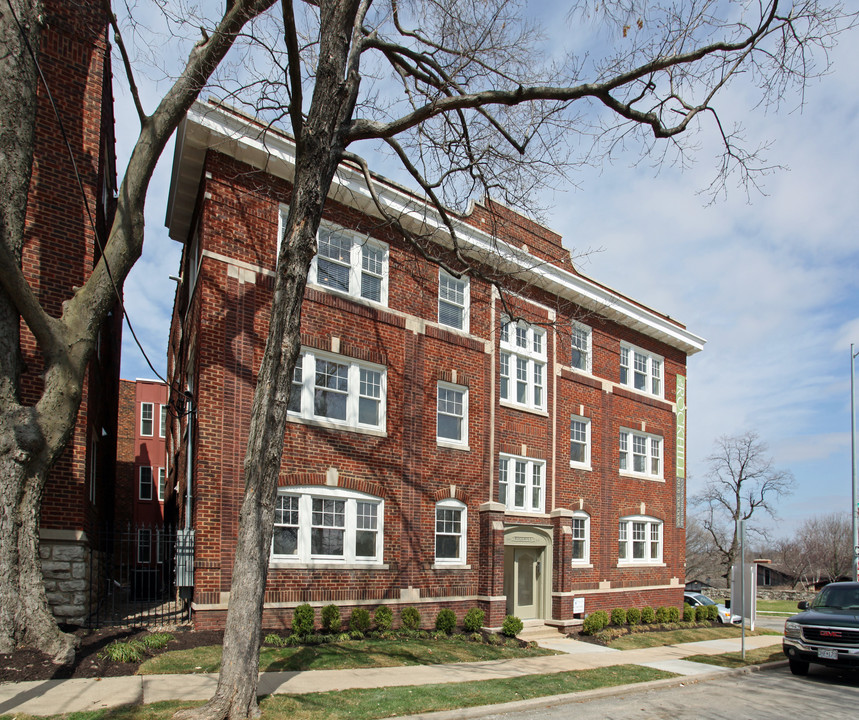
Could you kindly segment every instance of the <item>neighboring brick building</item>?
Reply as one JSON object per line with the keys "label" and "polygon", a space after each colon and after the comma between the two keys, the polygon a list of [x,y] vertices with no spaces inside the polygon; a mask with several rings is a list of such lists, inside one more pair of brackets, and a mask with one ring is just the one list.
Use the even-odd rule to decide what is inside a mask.
{"label": "neighboring brick building", "polygon": [[[344,165],[334,178],[302,311],[302,355],[291,393],[263,623],[267,628],[289,624],[294,605],[337,603],[346,615],[353,606],[417,606],[429,625],[441,605],[454,608],[460,618],[473,605],[486,609],[486,625],[499,627],[506,612],[563,626],[596,609],[634,605],[681,605],[684,579],[686,357],[702,349],[704,342],[677,322],[584,277],[574,267],[560,236],[503,207],[479,204],[455,222],[462,248],[489,273],[503,269],[504,296],[478,277],[457,279],[424,261],[378,216],[358,171]],[[193,616],[199,627],[223,625],[229,597],[250,407],[267,331],[278,237],[291,195],[292,141],[227,108],[197,103],[179,128],[167,220],[171,237],[185,244],[168,354],[169,380],[189,389],[195,410],[177,429],[169,453],[172,476],[196,534]],[[408,191],[380,178],[378,194],[414,228],[445,235],[434,212]]]}
{"label": "neighboring brick building", "polygon": [[[92,597],[90,582],[93,565],[88,551],[93,547],[96,529],[111,522],[116,449],[116,424],[122,315],[116,309],[101,329],[98,345],[85,380],[79,414],[69,445],[51,473],[43,495],[41,521],[41,554],[48,598],[59,620],[82,624],[87,618]],[[94,224],[103,238],[113,218],[115,186],[114,127],[111,87],[112,76],[104,6],[100,0],[72,3],[44,0],[44,22],[39,59],[73,151]],[[49,315],[60,316],[63,302],[86,281],[100,255],[90,220],[59,125],[44,88],[39,83],[35,146],[22,264],[28,281]],[[21,344],[27,372],[22,379],[22,401],[34,403],[41,393],[42,360],[32,335],[22,322]]]}

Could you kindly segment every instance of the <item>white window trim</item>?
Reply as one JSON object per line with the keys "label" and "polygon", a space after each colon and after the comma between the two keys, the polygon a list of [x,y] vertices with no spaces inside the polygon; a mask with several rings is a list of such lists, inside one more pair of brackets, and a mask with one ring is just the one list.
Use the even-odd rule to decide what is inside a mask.
{"label": "white window trim", "polygon": [[[592,328],[584,324],[577,321],[572,321],[572,327],[576,329],[582,330],[587,332],[587,346],[585,350],[586,356],[586,368],[579,368],[573,365],[571,360],[570,366],[573,371],[583,373],[592,374],[593,370],[593,339]],[[571,353],[573,349],[571,335]]]}
{"label": "white window trim", "polygon": [[[625,435],[627,447],[625,452],[627,456],[627,465],[625,469],[619,468],[619,475],[659,481],[664,481],[664,460],[665,444],[662,436],[652,434],[627,428],[621,428],[619,435]],[[640,472],[632,469],[634,464],[633,440],[635,436],[645,439],[645,472]],[[659,474],[653,474],[651,470],[653,455],[652,440],[658,441],[659,447]],[[618,455],[622,454],[621,441],[619,436]]]}
{"label": "white window trim", "polygon": [[[469,412],[468,401],[468,388],[450,383],[440,381],[437,385],[436,402],[436,441],[438,446],[462,450],[469,450],[468,439]],[[438,389],[444,389],[462,393],[461,436],[459,440],[443,437],[438,434],[438,418],[441,413],[438,407]],[[446,415],[455,416],[445,413]]]}
{"label": "white window trim", "polygon": [[[435,507],[433,517],[433,550],[435,561],[435,566],[441,568],[468,568],[467,561],[467,506],[459,500],[450,498],[438,502]],[[461,532],[459,538],[459,558],[452,559],[446,558],[439,558],[436,554],[437,522],[435,509],[451,509],[461,511],[460,522]]]}
{"label": "white window trim", "polygon": [[166,438],[166,427],[169,421],[168,414],[167,405],[161,404],[159,406],[159,438]]}
{"label": "white window trim", "polygon": [[[664,566],[663,558],[664,554],[664,523],[657,518],[641,515],[620,517],[618,529],[618,549],[620,542],[620,524],[626,525],[626,558],[620,558],[618,552],[618,567],[625,566],[632,566],[641,567],[645,566],[658,567]],[[645,523],[645,557],[640,559],[633,558],[633,523]],[[657,526],[659,531],[658,550],[658,558],[652,558],[650,553],[651,547],[651,530],[652,526]]]}
{"label": "white window trim", "polygon": [[[437,320],[440,326],[467,333],[470,331],[470,278],[466,276],[456,278],[439,267],[437,302]],[[442,322],[440,306],[441,302],[445,302],[451,305],[458,306],[448,299],[441,299],[441,282],[443,277],[453,281],[463,283],[463,297],[462,312],[462,327],[458,327]]]}
{"label": "white window trim", "polygon": [[[158,467],[156,492],[158,501],[163,503],[166,492],[166,483],[167,479],[166,472],[166,468],[162,467]],[[162,477],[163,479],[163,493],[162,490]]]}
{"label": "white window trim", "polygon": [[[150,402],[141,402],[140,409],[140,435],[144,437],[152,437],[154,432],[155,427],[154,404]],[[150,416],[149,421],[151,425],[150,433],[144,432],[144,408],[148,407],[150,411]]]}
{"label": "white window trim", "polygon": [[572,447],[570,449],[570,468],[592,471],[592,426],[591,419],[583,416],[572,415],[570,426],[570,444],[572,445],[572,422],[577,421],[585,424],[586,439],[585,442],[585,458],[584,462],[572,461]]}
{"label": "white window trim", "polygon": [[[308,424],[324,427],[380,434],[386,434],[386,403],[387,393],[386,380],[387,376],[385,367],[344,356],[309,348],[302,348],[301,354],[302,360],[301,412],[289,411],[289,418]],[[348,365],[347,418],[343,421],[334,418],[320,417],[314,414],[316,358],[342,364]],[[360,371],[362,369],[380,372],[379,422],[376,426],[358,422],[358,408],[360,393]]]}
{"label": "white window trim", "polygon": [[[591,528],[590,515],[582,511],[574,511],[573,516],[573,520],[584,520],[584,549],[583,558],[571,558],[572,565],[578,568],[587,567],[592,567],[590,560],[590,542]],[[571,542],[575,539],[572,535],[571,529]]]}
{"label": "white window trim", "polygon": [[[628,351],[628,366],[621,365],[620,376],[620,385],[634,392],[653,397],[664,398],[665,388],[665,359],[661,356],[628,343],[622,341],[619,362],[621,362],[624,348]],[[644,391],[635,387],[635,370],[634,357],[635,353],[646,357],[646,380]],[[654,361],[659,362],[659,393],[652,392],[652,386],[654,378]],[[623,367],[627,367],[627,381],[623,383],[622,372]]]}
{"label": "white window trim", "polygon": [[[318,255],[313,255],[307,283],[323,291],[332,293],[377,306],[388,306],[388,296],[390,256],[389,246],[383,242],[327,221],[323,220],[320,224],[321,228],[350,239],[349,280],[349,292],[318,283],[317,277],[318,263]],[[378,301],[361,296],[362,254],[363,245],[368,245],[383,252],[383,267],[381,277],[380,297]],[[279,230],[282,238],[282,226]]]}
{"label": "white window trim", "polygon": [[[269,563],[272,568],[282,567],[299,568],[336,567],[347,569],[367,568],[388,569],[383,561],[384,545],[384,499],[357,491],[340,488],[329,488],[318,486],[281,487],[278,494],[299,497],[299,519],[297,543],[297,553],[293,555],[278,555],[274,553],[274,538],[271,545]],[[344,554],[342,558],[330,556],[312,556],[311,548],[312,502],[314,498],[341,500],[345,502]],[[377,541],[375,558],[359,558],[354,554],[355,538],[357,527],[357,501],[373,503],[377,505]]]}
{"label": "white window trim", "polygon": [[[499,373],[504,369],[500,355],[508,357],[507,375],[501,375],[507,382],[507,394],[503,393],[503,381],[499,379],[499,395],[501,404],[508,407],[545,412],[547,407],[548,383],[548,334],[543,329],[523,321],[512,323],[505,317],[501,317],[502,326],[507,325],[507,340],[504,339],[504,332],[500,333]],[[518,381],[517,372],[517,359],[526,360],[526,398],[524,402],[517,401],[516,385]],[[541,399],[539,403],[534,400],[537,385],[535,381],[535,366],[540,366],[542,370]],[[515,343],[516,328],[524,329],[526,333],[526,348],[522,348]],[[533,351],[534,339],[538,334],[542,339],[540,352]]]}
{"label": "white window trim", "polygon": [[[500,453],[499,458],[499,502],[503,503],[509,512],[533,514],[544,514],[546,493],[547,475],[546,471],[547,466],[545,461],[527,457]],[[515,506],[515,470],[517,461],[525,463],[524,506]],[[541,476],[540,499],[539,504],[535,506],[532,501],[533,497],[533,469],[536,465],[542,467]],[[502,472],[502,464],[506,469],[506,499],[502,501],[500,496],[501,488],[500,476]]]}
{"label": "white window trim", "polygon": [[[153,468],[150,466],[140,466],[139,469],[138,495],[138,499],[142,501],[151,501],[153,497],[153,491],[154,479]],[[149,470],[149,497],[144,497],[143,492],[143,482],[142,482],[144,470]]]}

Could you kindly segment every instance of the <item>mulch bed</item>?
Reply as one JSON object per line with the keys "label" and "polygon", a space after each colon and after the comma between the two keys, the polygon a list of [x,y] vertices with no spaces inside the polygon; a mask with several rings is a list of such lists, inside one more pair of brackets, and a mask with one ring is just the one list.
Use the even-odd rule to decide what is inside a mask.
{"label": "mulch bed", "polygon": [[[50,656],[32,648],[21,648],[10,654],[0,654],[0,682],[15,682],[39,680],[76,678],[112,677],[136,674],[140,663],[124,663],[112,662],[100,656],[106,646],[115,640],[125,641],[144,636],[148,631],[138,628],[109,628],[97,630],[75,629],[65,628],[81,639],[73,664],[61,666],[52,663]],[[187,629],[170,630],[174,638],[163,651],[154,651],[153,653],[222,644],[224,634],[219,631],[195,631]]]}

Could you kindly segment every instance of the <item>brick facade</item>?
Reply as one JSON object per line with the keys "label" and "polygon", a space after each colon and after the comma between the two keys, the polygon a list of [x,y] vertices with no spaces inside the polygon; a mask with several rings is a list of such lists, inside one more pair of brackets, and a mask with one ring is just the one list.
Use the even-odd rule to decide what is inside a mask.
{"label": "brick facade", "polygon": [[[110,55],[103,4],[97,0],[70,4],[56,0],[46,0],[39,59],[76,160],[92,220],[87,212],[60,128],[43,85],[39,83],[34,154],[22,265],[28,281],[49,315],[60,316],[63,302],[87,279],[99,256],[92,224],[103,237],[113,215],[115,183],[114,142]],[[117,307],[105,323],[85,381],[77,422],[67,448],[51,472],[44,493],[41,518],[41,551],[48,597],[59,620],[75,623],[85,622],[91,595],[89,551],[96,530],[112,518],[116,441],[121,315]],[[32,335],[22,322],[21,346],[26,372],[21,380],[23,402],[34,403],[40,395],[42,359]]]}
{"label": "brick facade", "polygon": [[[285,433],[280,485],[283,497],[369,498],[383,507],[382,551],[372,562],[348,562],[346,557],[297,559],[301,550],[271,560],[263,625],[286,627],[296,604],[339,604],[344,615],[353,607],[391,604],[395,615],[408,604],[418,607],[427,626],[441,607],[452,607],[460,618],[473,605],[484,608],[488,626],[499,626],[507,612],[569,625],[584,611],[630,605],[682,605],[685,537],[677,462],[677,376],[685,376],[686,357],[704,344],[678,323],[579,275],[558,235],[493,202],[478,206],[458,221],[464,238],[492,237],[514,249],[526,267],[517,277],[516,293],[503,296],[476,277],[470,278],[467,333],[439,323],[439,272],[353,197],[334,188],[324,211],[325,220],[387,245],[387,303],[357,299],[310,280],[302,309],[302,348],[332,362],[371,364],[384,370],[384,427],[379,431],[342,426],[292,414]],[[222,108],[198,105],[181,129],[184,146],[177,155],[168,221],[171,236],[186,244],[172,323],[168,365],[171,380],[192,389],[196,413],[191,422],[191,524],[196,530],[194,618],[199,627],[222,626],[229,596],[250,406],[266,337],[281,210],[291,200],[288,180],[259,169],[240,141],[225,155],[216,130],[201,131],[204,114],[223,124],[248,123],[242,141],[252,137],[253,123]],[[540,336],[542,401],[537,409],[499,398],[502,317],[511,311]],[[437,390],[441,382],[467,390],[467,444],[457,446],[437,440]],[[641,392],[620,385],[622,343],[661,360],[659,392]],[[659,534],[659,558],[623,563],[618,552],[619,519],[635,517]],[[658,474],[622,471],[618,462],[621,430],[658,441]],[[458,563],[436,558],[436,510],[452,506],[464,521],[465,555]],[[590,463],[587,469],[571,464],[570,425],[572,415],[590,420]],[[591,369],[585,372],[572,368],[570,328],[576,321],[591,331]],[[516,510],[514,470],[527,460],[539,506]],[[187,486],[187,443],[179,441],[169,459],[181,498]],[[588,558],[573,558],[573,523],[588,518]],[[509,461],[509,502],[501,502],[500,464]],[[186,419],[176,437],[188,437]],[[299,539],[309,518],[294,531]],[[609,298],[597,304],[588,294]]]}

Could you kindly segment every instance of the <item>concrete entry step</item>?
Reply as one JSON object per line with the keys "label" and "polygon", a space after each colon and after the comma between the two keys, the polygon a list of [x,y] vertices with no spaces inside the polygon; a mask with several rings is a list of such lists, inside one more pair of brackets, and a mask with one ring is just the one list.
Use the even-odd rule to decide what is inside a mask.
{"label": "concrete entry step", "polygon": [[537,641],[543,639],[559,639],[562,635],[563,629],[556,626],[547,625],[544,620],[525,620],[523,629],[516,637],[528,641]]}

